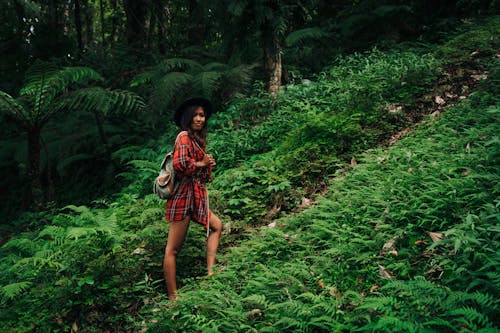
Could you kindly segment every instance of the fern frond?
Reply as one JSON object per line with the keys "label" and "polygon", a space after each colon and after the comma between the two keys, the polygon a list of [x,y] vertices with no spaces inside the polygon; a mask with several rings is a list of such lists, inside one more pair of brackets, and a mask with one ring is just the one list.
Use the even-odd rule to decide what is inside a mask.
{"label": "fern frond", "polygon": [[327,38],[331,35],[319,27],[313,27],[311,28],[306,28],[298,30],[293,31],[287,36],[285,40],[286,46],[291,47],[302,45],[305,42],[311,40],[319,40],[325,38]]}
{"label": "fern frond", "polygon": [[13,283],[3,286],[0,288],[2,299],[7,300],[11,300],[18,296],[31,287],[32,283],[33,282],[25,281],[20,281],[22,282],[17,282]]}
{"label": "fern frond", "polygon": [[0,90],[0,112],[4,113],[17,120],[26,124],[30,124],[30,118],[22,104],[21,105],[18,101],[8,94]]}
{"label": "fern frond", "polygon": [[35,243],[35,241],[29,238],[13,238],[8,241],[4,246],[3,244],[3,249],[7,249],[11,250],[13,249],[17,249],[23,253],[24,254],[32,254],[36,252],[39,248],[38,244]]}
{"label": "fern frond", "polygon": [[213,95],[214,90],[218,87],[218,80],[222,77],[223,73],[215,71],[204,71],[194,76],[193,81],[193,87],[195,91],[199,91],[203,95],[209,97]]}
{"label": "fern frond", "polygon": [[156,109],[162,110],[166,108],[172,101],[174,97],[178,95],[182,95],[181,91],[185,87],[191,83],[194,77],[190,74],[181,72],[172,72],[163,76],[155,85],[155,89],[151,97],[151,103]]}
{"label": "fern frond", "polygon": [[96,72],[92,69],[87,67],[68,67],[58,70],[49,64],[39,63],[35,63],[28,72],[27,77],[27,83],[20,91],[20,96],[29,96],[33,101],[33,109],[30,117],[34,123],[43,123],[61,109],[51,104],[57,96],[63,94],[72,85],[78,83],[86,83],[92,80],[100,81],[104,79]]}
{"label": "fern frond", "polygon": [[159,72],[164,73],[184,71],[192,70],[199,71],[203,70],[203,66],[198,62],[194,60],[185,58],[170,58],[162,61],[154,70]]}
{"label": "fern frond", "polygon": [[140,112],[145,109],[145,104],[141,97],[132,92],[124,90],[111,90],[98,87],[92,87],[88,88],[83,88],[65,95],[64,98],[59,101],[56,107],[59,110],[73,110],[93,112],[99,112],[105,114],[127,114]]}

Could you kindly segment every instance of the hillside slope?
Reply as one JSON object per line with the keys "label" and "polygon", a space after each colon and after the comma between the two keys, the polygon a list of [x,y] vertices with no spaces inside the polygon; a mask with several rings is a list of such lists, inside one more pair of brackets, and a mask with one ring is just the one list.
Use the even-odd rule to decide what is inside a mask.
{"label": "hillside slope", "polygon": [[[225,227],[217,276],[205,278],[204,231],[193,224],[177,264],[181,299],[175,305],[167,302],[161,265],[168,229],[164,219],[164,202],[151,194],[151,182],[170,136],[156,140],[146,147],[131,147],[115,153],[131,166],[119,179],[125,186],[114,198],[37,213],[25,213],[18,223],[26,227],[0,247],[0,332],[33,332],[176,331],[181,332],[312,331],[467,331],[494,330],[498,325],[498,220],[498,106],[499,102],[498,17],[451,39],[444,45],[415,50],[405,46],[386,52],[378,50],[338,58],[312,81],[286,87],[274,104],[266,95],[238,100],[212,118],[209,147],[219,159],[216,181],[210,185],[211,207],[223,217]],[[413,131],[408,131],[413,122],[438,109],[436,113]],[[368,149],[388,140],[396,144],[389,148]],[[316,199],[315,207],[299,212]],[[460,101],[456,107],[447,107],[449,101]]]}
{"label": "hillside slope", "polygon": [[498,66],[479,92],[439,116],[430,117],[413,132],[392,147],[376,149],[363,155],[350,173],[332,181],[329,193],[312,208],[253,232],[247,241],[234,248],[224,257],[221,270],[216,276],[192,281],[181,290],[180,299],[176,304],[170,304],[163,298],[152,304],[144,315],[148,332],[178,331],[183,332],[282,332],[287,331],[308,332],[367,331],[402,332],[494,332],[500,328],[498,292],[500,284],[498,265],[500,257],[499,216],[498,210],[500,133],[498,87]]}

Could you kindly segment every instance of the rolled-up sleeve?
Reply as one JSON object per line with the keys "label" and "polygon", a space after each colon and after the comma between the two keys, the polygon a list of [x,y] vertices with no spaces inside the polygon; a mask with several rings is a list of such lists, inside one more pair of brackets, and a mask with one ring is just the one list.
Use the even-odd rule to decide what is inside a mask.
{"label": "rolled-up sleeve", "polygon": [[173,164],[175,171],[185,176],[188,176],[194,173],[197,169],[195,164],[196,160],[192,157],[190,153],[191,143],[187,133],[183,131],[178,137],[175,145],[174,158]]}

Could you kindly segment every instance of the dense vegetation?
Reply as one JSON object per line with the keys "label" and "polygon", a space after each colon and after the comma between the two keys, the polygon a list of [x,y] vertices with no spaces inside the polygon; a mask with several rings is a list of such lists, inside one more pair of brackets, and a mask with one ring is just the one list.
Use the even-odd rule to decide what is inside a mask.
{"label": "dense vegetation", "polygon": [[[15,79],[1,81],[2,143],[2,178],[3,221],[0,227],[0,330],[7,332],[197,332],[352,332],[494,332],[499,330],[499,246],[498,221],[499,167],[500,19],[492,15],[461,20],[459,16],[493,13],[496,1],[433,2],[426,7],[419,2],[311,2],[281,1],[260,2],[227,0],[212,8],[193,1],[186,5],[184,1],[116,2],[70,1],[76,16],[36,21],[42,12],[70,10],[61,2],[6,1],[2,30],[10,48],[16,46],[17,61],[8,57],[2,71]],[[205,277],[204,231],[194,224],[178,261],[180,300],[171,304],[166,296],[161,264],[169,225],[164,222],[164,202],[151,194],[151,184],[163,154],[170,149],[177,129],[170,120],[174,104],[191,93],[211,96],[219,110],[210,120],[209,150],[218,158],[215,180],[210,186],[210,207],[221,216],[225,225],[216,276]],[[34,31],[60,27],[58,35],[30,34],[29,23]],[[17,13],[28,20],[14,22],[8,13]],[[283,55],[283,59],[273,58],[271,50]],[[285,72],[277,83],[276,70]],[[8,38],[22,38],[19,46]],[[170,18],[161,16],[167,5]]]}

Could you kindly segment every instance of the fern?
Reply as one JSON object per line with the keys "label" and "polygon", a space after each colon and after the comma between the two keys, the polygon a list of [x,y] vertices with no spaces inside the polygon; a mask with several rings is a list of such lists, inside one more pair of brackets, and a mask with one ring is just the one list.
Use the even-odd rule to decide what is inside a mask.
{"label": "fern", "polygon": [[31,287],[32,283],[33,282],[25,281],[20,281],[22,282],[17,282],[2,286],[0,289],[0,293],[1,295],[2,301],[9,300],[11,300],[17,297]]}
{"label": "fern", "polygon": [[286,37],[285,42],[288,47],[292,47],[304,44],[305,41],[314,40],[320,40],[329,37],[329,34],[322,29],[317,27],[310,28],[306,28],[298,30],[293,31]]}

